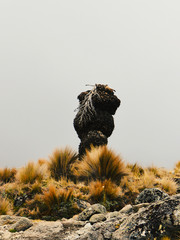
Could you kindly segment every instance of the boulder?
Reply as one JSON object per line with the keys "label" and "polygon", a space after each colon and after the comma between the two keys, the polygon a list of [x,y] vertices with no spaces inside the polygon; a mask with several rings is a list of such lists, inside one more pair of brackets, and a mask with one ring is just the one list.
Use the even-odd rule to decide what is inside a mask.
{"label": "boulder", "polygon": [[31,220],[30,220],[27,218],[23,217],[21,218],[15,223],[11,225],[10,231],[16,231],[14,232],[24,231],[29,228],[33,225]]}
{"label": "boulder", "polygon": [[175,236],[180,230],[180,195],[175,195],[175,196],[163,199],[163,200],[152,203],[148,206],[140,211],[132,214],[127,218],[124,221],[119,227],[112,235],[112,240],[130,240],[137,239],[141,240],[146,239],[152,239],[156,238],[159,239],[163,236],[171,236],[173,240],[177,239]]}
{"label": "boulder", "polygon": [[103,205],[99,204],[94,204],[92,205],[83,211],[79,214],[78,219],[80,221],[84,221],[88,220],[91,216],[97,213],[106,213],[106,209]]}
{"label": "boulder", "polygon": [[145,203],[151,203],[156,201],[161,200],[169,196],[168,194],[157,188],[147,188],[143,190],[137,197],[135,201],[136,204]]}
{"label": "boulder", "polygon": [[94,214],[94,216],[93,214],[89,220],[90,223],[92,224],[98,222],[105,221],[106,219],[106,218],[105,214]]}
{"label": "boulder", "polygon": [[175,194],[177,195],[167,197],[150,203],[143,203],[136,205],[127,205],[126,207],[119,211],[107,213],[105,208],[99,204],[95,204],[88,208],[78,215],[79,221],[73,219],[53,221],[50,222],[46,221],[31,221],[32,226],[25,230],[17,232],[9,232],[8,230],[13,228],[14,222],[19,224],[20,220],[25,221],[24,218],[13,216],[12,218],[9,216],[5,217],[0,215],[0,239],[3,240],[66,240],[142,240],[152,240],[156,239],[159,240],[164,236],[168,236],[172,240],[179,240],[180,224],[180,194]]}
{"label": "boulder", "polygon": [[86,149],[91,150],[91,145],[95,146],[99,146],[106,145],[108,141],[107,139],[112,133],[114,129],[114,120],[112,115],[114,115],[117,109],[120,105],[120,100],[114,94],[114,90],[110,88],[106,85],[99,84],[95,84],[92,90],[90,90],[83,92],[78,96],[79,104],[78,111],[76,115],[73,123],[75,130],[80,138],[81,142],[79,146],[79,158],[81,159],[84,154]]}

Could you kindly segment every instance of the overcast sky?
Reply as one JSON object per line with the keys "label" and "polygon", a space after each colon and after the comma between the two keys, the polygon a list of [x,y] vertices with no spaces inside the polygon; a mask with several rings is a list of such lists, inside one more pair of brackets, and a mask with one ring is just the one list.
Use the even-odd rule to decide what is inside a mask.
{"label": "overcast sky", "polygon": [[154,165],[159,167],[172,168],[180,159],[180,20],[180,0],[108,0],[26,0],[0,0],[0,167],[22,167],[29,161],[36,161],[40,158],[48,158],[55,148],[69,146],[77,151],[80,141],[73,127],[74,111],[78,106],[77,95],[88,88],[84,85],[98,83],[107,84],[116,91],[116,95],[121,99],[121,105],[114,116],[115,128],[108,145],[124,158],[126,162],[133,163],[137,162],[144,166]]}

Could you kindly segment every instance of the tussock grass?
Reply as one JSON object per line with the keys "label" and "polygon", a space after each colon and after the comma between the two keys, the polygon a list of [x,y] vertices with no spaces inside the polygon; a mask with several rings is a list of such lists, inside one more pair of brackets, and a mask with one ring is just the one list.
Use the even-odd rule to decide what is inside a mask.
{"label": "tussock grass", "polygon": [[133,164],[129,164],[128,162],[127,167],[131,173],[132,173],[134,177],[139,177],[143,175],[144,174],[144,170],[143,167],[142,167],[137,163]]}
{"label": "tussock grass", "polygon": [[68,147],[64,148],[66,149],[56,149],[50,157],[49,164],[48,162],[48,167],[50,171],[51,177],[58,181],[58,179],[59,181],[62,177],[67,179],[72,178],[73,180],[73,175],[71,171],[71,166],[75,161],[77,158],[77,153],[70,148]]}
{"label": "tussock grass", "polygon": [[32,184],[33,183],[36,181],[41,182],[47,175],[46,169],[47,171],[47,169],[42,166],[38,165],[40,164],[36,164],[33,162],[29,162],[26,166],[20,169],[19,170],[16,175],[16,179],[20,182],[25,184],[30,183]]}
{"label": "tussock grass", "polygon": [[160,168],[153,166],[149,167],[148,166],[147,170],[155,175],[156,178],[161,178],[166,176],[167,177],[172,174],[170,173],[172,172],[169,172],[165,169],[164,168]]}
{"label": "tussock grass", "polygon": [[124,164],[120,156],[115,154],[113,151],[108,149],[107,146],[101,146],[99,147],[92,147],[91,151],[86,151],[86,154],[81,161],[76,162],[73,167],[73,171],[75,175],[76,176],[87,180],[94,181],[98,180],[102,182],[108,179],[117,184],[119,184],[122,178],[127,175],[127,172]]}
{"label": "tussock grass", "polygon": [[[11,214],[11,209],[17,215],[25,216],[35,218],[51,220],[58,219],[62,217],[69,218],[83,209],[78,209],[78,200],[84,200],[93,203],[101,203],[109,210],[118,210],[127,204],[134,204],[137,196],[140,192],[146,188],[152,188],[157,187],[171,195],[176,194],[179,190],[177,182],[180,175],[180,160],[175,166],[174,171],[169,171],[163,168],[158,168],[154,166],[144,168],[137,163],[125,165],[121,157],[105,146],[99,147],[92,147],[90,151],[86,151],[86,155],[80,160],[77,159],[77,154],[69,147],[62,149],[55,149],[49,160],[43,159],[39,159],[36,163],[30,162],[24,167],[17,170],[8,168],[0,169],[0,214]],[[15,205],[15,200],[19,198],[24,199],[22,205]],[[179,238],[172,238],[174,240]]]}
{"label": "tussock grass", "polygon": [[71,217],[78,212],[79,212],[74,201],[75,194],[74,193],[74,189],[72,188],[67,189],[63,188],[59,188],[51,184],[40,194],[35,194],[34,198],[30,200],[27,201],[26,204],[29,209],[28,215],[32,217],[33,218],[38,218],[47,217],[49,216],[48,220],[53,220],[64,217]]}
{"label": "tussock grass", "polygon": [[176,194],[178,188],[178,184],[171,178],[167,177],[162,177],[164,178],[160,179],[157,181],[160,186],[162,190],[166,191],[167,193],[171,195]]}
{"label": "tussock grass", "polygon": [[113,200],[117,198],[119,196],[120,192],[120,187],[119,187],[110,180],[105,180],[104,182],[98,181],[91,182],[89,188],[89,195],[90,199],[94,200],[96,202],[102,201],[105,202],[107,200]]}
{"label": "tussock grass", "polygon": [[178,161],[175,166],[174,171],[175,174],[179,176],[180,176],[180,161]]}
{"label": "tussock grass", "polygon": [[0,215],[8,215],[12,214],[11,205],[8,199],[7,199],[0,197]]}
{"label": "tussock grass", "polygon": [[11,168],[3,168],[5,169],[0,169],[0,181],[5,182],[3,183],[13,182],[15,180],[15,176],[17,171],[15,168],[9,169]]}
{"label": "tussock grass", "polygon": [[61,202],[65,202],[65,203],[71,200],[73,196],[73,190],[71,189],[65,190],[67,189],[57,189],[52,185],[50,185],[48,189],[49,190],[46,190],[43,194],[42,200],[43,200],[46,206],[50,209],[52,208],[52,206],[57,204],[58,206]]}
{"label": "tussock grass", "polygon": [[153,173],[146,170],[145,170],[140,182],[141,182],[141,187],[142,189],[147,188],[153,188],[155,186],[156,182],[156,178],[154,174]]}

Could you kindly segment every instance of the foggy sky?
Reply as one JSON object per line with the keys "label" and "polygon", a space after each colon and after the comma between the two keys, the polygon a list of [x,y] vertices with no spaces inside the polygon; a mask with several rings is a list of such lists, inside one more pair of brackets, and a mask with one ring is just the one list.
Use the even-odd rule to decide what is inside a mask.
{"label": "foggy sky", "polygon": [[160,0],[122,0],[109,1],[105,0],[56,0],[33,0],[29,1],[19,0],[0,0],[0,167],[22,167],[29,161],[36,161],[40,158],[48,158],[55,148],[69,146],[77,151],[80,141],[73,127],[74,111],[78,106],[77,96],[80,92],[91,88],[84,85],[98,83],[107,84],[116,91],[116,95],[121,99],[121,105],[114,116],[115,128],[108,145],[128,162],[133,163],[137,162],[145,167],[153,164],[160,167],[173,168],[176,162],[180,160],[180,93],[180,13],[179,15],[180,1]]}

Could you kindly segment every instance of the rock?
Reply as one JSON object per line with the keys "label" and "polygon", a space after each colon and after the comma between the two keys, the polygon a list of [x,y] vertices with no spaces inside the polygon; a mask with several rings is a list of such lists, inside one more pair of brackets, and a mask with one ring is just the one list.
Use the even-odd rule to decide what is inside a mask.
{"label": "rock", "polygon": [[143,190],[137,197],[135,201],[136,204],[143,203],[149,203],[164,199],[165,198],[169,196],[168,194],[157,188],[147,188]]}
{"label": "rock", "polygon": [[[73,240],[145,240],[152,240],[156,239],[159,240],[164,236],[168,236],[174,240],[178,240],[177,237],[180,231],[180,194],[177,194],[152,203],[146,203],[130,206],[130,205],[118,212],[106,213],[106,209],[102,205],[98,204],[93,205],[85,210],[93,215],[87,219],[82,221],[73,219],[53,221],[49,222],[45,221],[32,221],[33,226],[32,226],[26,230],[17,232],[9,232],[8,229],[12,229],[14,220],[17,223],[25,218],[12,216],[12,218],[8,216],[0,216],[0,239],[3,240]],[[103,222],[101,217],[98,222],[91,224],[91,220],[99,216],[105,216],[106,218]],[[85,214],[81,216],[86,216],[89,214]]]}
{"label": "rock", "polygon": [[120,215],[118,211],[113,211],[115,212],[109,212],[106,216],[108,220],[112,218],[115,218],[119,216]]}
{"label": "rock", "polygon": [[53,235],[57,235],[61,233],[64,228],[63,229],[63,225],[60,221],[50,222],[42,221],[44,222],[41,222],[37,224],[36,224],[32,227],[32,231],[36,233],[37,234],[41,233],[43,236],[43,234],[48,235],[46,234]]}
{"label": "rock", "polygon": [[106,213],[106,209],[103,205],[99,204],[95,204],[93,205],[92,205],[79,214],[78,219],[80,221],[84,221],[88,220],[91,216],[97,213]]}
{"label": "rock", "polygon": [[[179,209],[180,203],[180,195],[178,195],[171,197],[149,204],[150,205],[140,212],[134,213],[127,218],[112,235],[112,240],[141,239],[152,239],[157,238],[161,236],[169,235],[173,236],[173,232],[177,234],[180,230],[179,219],[180,221],[180,213]],[[174,239],[176,238],[171,238]]]}
{"label": "rock", "polygon": [[95,214],[91,216],[89,220],[90,223],[94,223],[106,220],[106,216],[103,214]]}
{"label": "rock", "polygon": [[135,212],[137,212],[141,209],[145,207],[149,206],[149,203],[140,203],[142,204],[137,204],[132,206],[132,210]]}
{"label": "rock", "polygon": [[64,220],[66,221],[61,221],[62,224],[64,228],[78,227],[82,227],[86,225],[86,222],[84,221],[77,221],[72,218],[73,219]]}
{"label": "rock", "polygon": [[77,113],[74,120],[74,127],[81,141],[79,148],[79,157],[81,158],[85,153],[85,149],[90,150],[92,144],[94,146],[99,146],[106,145],[108,141],[107,139],[112,133],[114,129],[114,120],[112,115],[114,115],[117,109],[120,105],[120,101],[114,94],[114,90],[109,88],[107,85],[95,84],[92,90],[90,90],[83,92],[78,96],[79,102],[78,112]]}
{"label": "rock", "polygon": [[27,218],[24,217],[20,218],[20,220],[13,224],[9,230],[11,231],[15,231],[19,232],[20,231],[24,231],[29,228],[33,225],[32,222],[33,221],[31,221]]}
{"label": "rock", "polygon": [[86,201],[81,200],[76,198],[76,199],[73,200],[77,203],[77,204],[80,209],[86,209],[86,208],[91,206],[91,204]]}
{"label": "rock", "polygon": [[87,149],[90,149],[90,145],[93,143],[94,146],[99,146],[106,145],[108,142],[107,137],[100,131],[89,131],[86,136],[81,139],[81,142],[79,146],[79,154],[81,157],[84,153],[86,148]]}
{"label": "rock", "polygon": [[127,205],[120,210],[119,213],[122,213],[120,214],[124,213],[128,214],[128,213],[132,212],[132,205],[129,204]]}
{"label": "rock", "polygon": [[6,215],[1,215],[0,218],[0,225],[4,225],[16,223],[20,218],[21,220],[21,217]]}

